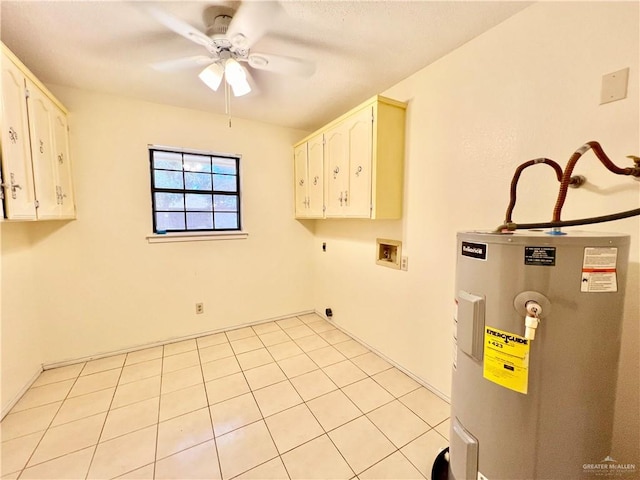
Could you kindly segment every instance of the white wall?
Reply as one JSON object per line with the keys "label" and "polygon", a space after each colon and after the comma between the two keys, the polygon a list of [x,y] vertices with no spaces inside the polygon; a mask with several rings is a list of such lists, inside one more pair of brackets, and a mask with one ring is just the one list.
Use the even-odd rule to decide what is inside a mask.
{"label": "white wall", "polygon": [[[292,144],[307,133],[234,118],[232,129],[227,128],[227,117],[53,86],[52,91],[70,111],[70,146],[74,171],[77,212],[77,221],[3,225],[3,312],[3,391],[7,402],[29,379],[35,364],[64,361],[309,310],[312,306],[311,231],[293,219],[292,166]],[[145,236],[152,232],[148,143],[241,154],[243,225],[249,236],[243,240],[148,244]],[[204,302],[205,314],[195,315],[195,302]],[[24,362],[28,367],[26,372],[18,371]]]}
{"label": "white wall", "polygon": [[[385,92],[390,97],[409,102],[405,189],[405,212],[402,220],[388,222],[318,221],[313,249],[316,266],[315,308],[322,312],[331,306],[337,323],[445,394],[449,396],[455,261],[456,231],[493,228],[503,222],[511,176],[517,164],[545,155],[564,165],[574,150],[587,141],[597,140],[616,163],[630,165],[625,155],[640,153],[639,122],[639,3],[566,3],[537,3]],[[636,218],[584,229],[624,232],[632,235],[631,260],[620,369],[613,457],[623,462],[640,464],[638,457],[638,379],[638,287],[640,221]],[[566,219],[605,214],[639,207],[639,183],[608,173],[590,152],[579,162],[575,171],[586,176],[589,184],[580,190],[571,190],[562,215]],[[527,170],[522,177],[514,220],[522,222],[543,221],[551,219],[557,184],[550,169],[543,167]],[[376,236],[403,240],[404,254],[409,256],[409,272],[401,272],[374,265]],[[599,106],[601,75],[630,66],[628,99]],[[327,253],[321,253],[321,242],[327,242]]]}

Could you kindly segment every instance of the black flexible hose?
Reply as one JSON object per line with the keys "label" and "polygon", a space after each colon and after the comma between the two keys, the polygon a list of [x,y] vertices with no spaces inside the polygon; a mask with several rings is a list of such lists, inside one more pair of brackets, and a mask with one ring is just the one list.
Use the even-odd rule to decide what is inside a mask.
{"label": "black flexible hose", "polygon": [[506,230],[511,231],[521,229],[532,229],[553,228],[583,225],[600,223],[622,219],[640,215],[640,208],[603,216],[564,221],[556,221],[539,223],[519,224],[512,223],[500,225],[495,232],[500,232]]}

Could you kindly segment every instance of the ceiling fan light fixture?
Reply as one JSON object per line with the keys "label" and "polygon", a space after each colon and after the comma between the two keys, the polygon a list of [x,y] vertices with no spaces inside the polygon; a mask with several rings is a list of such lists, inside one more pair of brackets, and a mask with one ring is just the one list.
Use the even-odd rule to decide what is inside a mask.
{"label": "ceiling fan light fixture", "polygon": [[251,92],[251,88],[247,80],[245,79],[238,81],[233,82],[235,83],[230,83],[232,89],[235,97],[243,96]]}
{"label": "ceiling fan light fixture", "polygon": [[246,74],[241,65],[233,58],[226,59],[224,71],[228,82],[232,85],[237,82],[246,81]]}
{"label": "ceiling fan light fixture", "polygon": [[208,87],[215,91],[218,89],[221,83],[225,70],[219,63],[213,63],[200,72],[199,77]]}

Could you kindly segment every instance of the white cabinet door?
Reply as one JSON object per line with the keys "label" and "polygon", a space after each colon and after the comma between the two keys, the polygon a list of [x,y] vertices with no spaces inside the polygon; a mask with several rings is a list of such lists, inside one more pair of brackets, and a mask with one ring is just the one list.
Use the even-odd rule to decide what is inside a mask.
{"label": "white cabinet door", "polygon": [[26,98],[25,76],[9,58],[2,53],[0,63],[2,71],[1,80],[2,102],[2,167],[4,174],[4,181],[5,212],[8,219],[25,220],[36,220],[36,208],[29,138],[29,131]]}
{"label": "white cabinet door", "polygon": [[54,163],[56,168],[59,206],[59,218],[75,218],[75,203],[71,172],[71,166],[69,156],[68,133],[68,125],[66,115],[58,108],[54,106],[52,124],[53,122]]}
{"label": "white cabinet door", "polygon": [[324,135],[321,134],[308,141],[308,177],[307,188],[308,203],[307,201],[308,210],[307,214],[309,218],[322,218],[324,214]]}
{"label": "white cabinet door", "polygon": [[295,200],[295,214],[296,218],[302,218],[306,217],[307,203],[307,191],[308,165],[307,142],[296,147],[294,151]]}
{"label": "white cabinet door", "polygon": [[345,205],[344,196],[348,189],[349,166],[348,157],[348,131],[344,122],[328,130],[325,134],[325,150],[324,148],[326,169],[326,216],[344,216],[343,210]]}
{"label": "white cabinet door", "polygon": [[348,193],[345,193],[345,215],[351,217],[370,218],[371,212],[371,193],[373,125],[373,108],[370,107],[349,118],[347,124],[349,151]]}

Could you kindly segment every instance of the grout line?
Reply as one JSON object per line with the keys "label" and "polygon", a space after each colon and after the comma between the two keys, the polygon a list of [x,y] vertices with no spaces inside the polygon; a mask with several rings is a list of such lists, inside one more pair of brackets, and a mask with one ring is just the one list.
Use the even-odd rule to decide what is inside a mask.
{"label": "grout line", "polygon": [[160,358],[160,380],[158,400],[158,413],[156,427],[156,437],[154,454],[153,467],[153,479],[156,475],[156,462],[158,453],[159,431],[160,417],[161,413],[162,397],[162,390],[164,359],[164,344],[162,347],[162,355]]}

